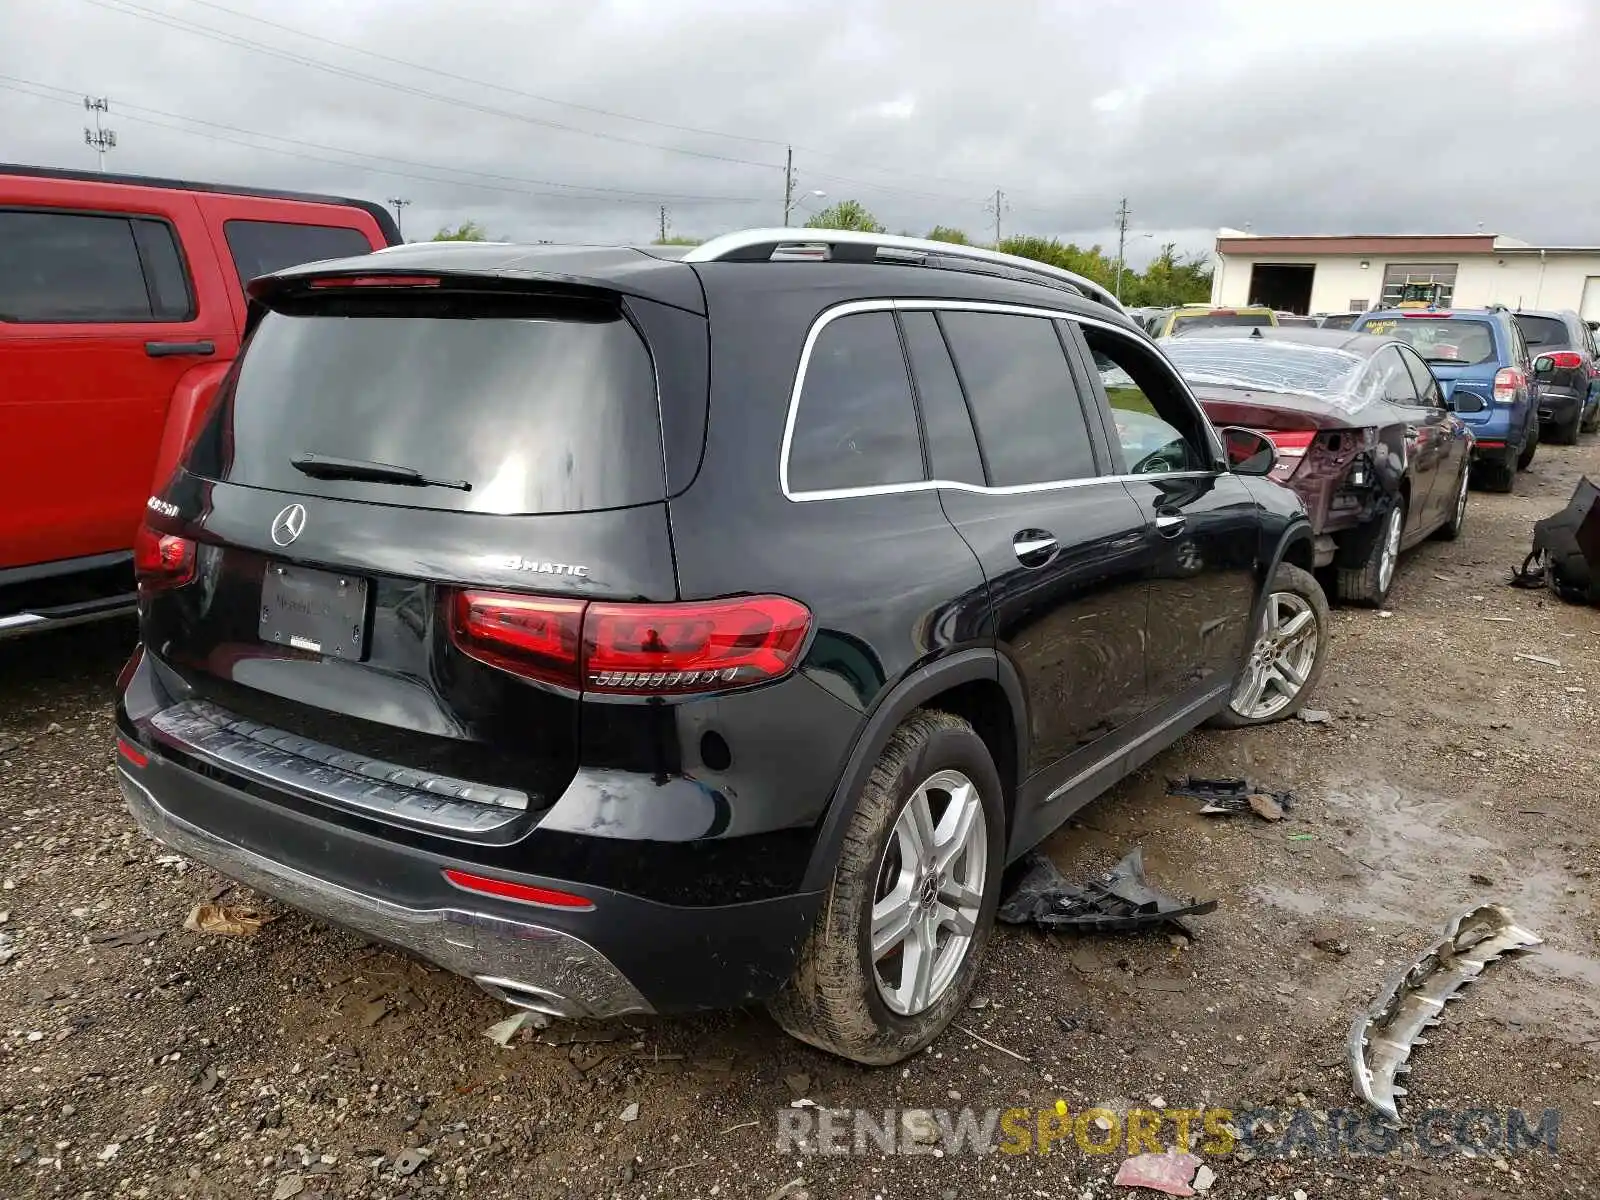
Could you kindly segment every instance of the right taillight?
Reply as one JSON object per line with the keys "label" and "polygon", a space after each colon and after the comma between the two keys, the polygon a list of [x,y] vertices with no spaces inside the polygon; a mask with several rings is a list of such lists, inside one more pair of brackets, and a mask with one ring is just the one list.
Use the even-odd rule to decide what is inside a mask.
{"label": "right taillight", "polygon": [[1496,374],[1493,385],[1493,397],[1496,403],[1513,404],[1518,391],[1526,388],[1526,378],[1522,371],[1513,367],[1507,367],[1499,370]]}
{"label": "right taillight", "polygon": [[1270,473],[1270,477],[1281,482],[1288,480],[1300,466],[1316,435],[1315,431],[1259,430],[1263,435],[1273,442],[1278,454],[1278,461]]}
{"label": "right taillight", "polygon": [[455,593],[451,603],[450,631],[454,644],[470,657],[521,676],[588,693],[623,695],[661,695],[719,691],[754,685],[782,677],[794,668],[810,626],[810,612],[800,603],[780,596],[756,596],[661,604],[596,602],[473,590]]}
{"label": "right taillight", "polygon": [[160,532],[147,525],[142,525],[135,536],[134,549],[134,564],[136,580],[140,589],[147,592],[181,586],[192,581],[195,574],[196,545],[193,541],[174,534]]}
{"label": "right taillight", "polygon": [[1557,351],[1549,354],[1553,367],[1557,369],[1572,370],[1580,368],[1583,364],[1583,359],[1578,353],[1569,351]]}

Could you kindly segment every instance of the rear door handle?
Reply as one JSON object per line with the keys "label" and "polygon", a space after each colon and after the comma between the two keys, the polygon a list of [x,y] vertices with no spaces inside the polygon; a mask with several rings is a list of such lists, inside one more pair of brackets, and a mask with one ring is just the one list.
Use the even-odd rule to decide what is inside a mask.
{"label": "rear door handle", "polygon": [[1045,565],[1056,556],[1059,546],[1057,539],[1048,531],[1037,529],[1027,529],[1018,532],[1014,537],[1013,546],[1018,560],[1027,566],[1036,567]]}
{"label": "rear door handle", "polygon": [[176,356],[210,356],[216,353],[213,341],[178,342],[146,341],[145,351],[148,357],[157,358]]}
{"label": "rear door handle", "polygon": [[1181,513],[1158,513],[1155,517],[1155,524],[1159,533],[1166,537],[1174,537],[1182,532],[1186,523],[1186,517]]}

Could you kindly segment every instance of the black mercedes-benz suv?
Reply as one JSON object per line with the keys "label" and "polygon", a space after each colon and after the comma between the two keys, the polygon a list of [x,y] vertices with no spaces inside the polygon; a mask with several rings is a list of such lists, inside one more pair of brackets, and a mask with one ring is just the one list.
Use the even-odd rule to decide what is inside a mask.
{"label": "black mercedes-benz suv", "polygon": [[247,343],[181,467],[149,505],[137,549],[142,645],[120,678],[119,774],[140,825],[179,852],[326,920],[427,957],[521,1007],[581,1018],[764,1002],[795,1036],[862,1062],[891,1063],[930,1043],[964,1002],[992,924],[1004,867],[1092,798],[1200,722],[1248,725],[1292,714],[1321,669],[1329,619],[1311,567],[1312,534],[1295,494],[1266,479],[1275,452],[1258,433],[1212,429],[1177,373],[1102,287],[1046,266],[966,247],[832,231],[766,230],[726,236],[689,252],[423,244],[298,268],[253,281]]}

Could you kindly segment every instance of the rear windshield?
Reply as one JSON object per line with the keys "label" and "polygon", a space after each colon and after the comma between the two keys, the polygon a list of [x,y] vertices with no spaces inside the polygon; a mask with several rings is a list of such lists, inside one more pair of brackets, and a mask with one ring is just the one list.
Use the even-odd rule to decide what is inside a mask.
{"label": "rear windshield", "polygon": [[1461,318],[1433,318],[1382,317],[1369,320],[1355,327],[1356,331],[1396,338],[1410,345],[1428,362],[1434,364],[1473,365],[1494,361],[1498,358],[1491,323],[1482,320]]}
{"label": "rear windshield", "polygon": [[1173,317],[1172,331],[1174,335],[1212,327],[1269,326],[1273,323],[1270,317],[1263,313],[1247,313],[1229,312],[1221,313],[1178,314]]}
{"label": "rear windshield", "polygon": [[1539,316],[1517,315],[1516,320],[1525,341],[1531,349],[1536,351],[1571,348],[1571,337],[1564,322],[1557,318]]}
{"label": "rear windshield", "polygon": [[[267,315],[255,330],[188,462],[193,474],[247,486],[404,506],[503,514],[590,511],[660,501],[665,495],[660,422],[653,363],[637,331],[613,306],[552,311],[547,304],[510,318],[500,304],[494,317],[386,315]],[[309,477],[291,462],[307,454],[408,468],[436,480],[466,482],[471,489]]]}
{"label": "rear windshield", "polygon": [[1187,338],[1164,346],[1170,360],[1192,385],[1231,388],[1327,397],[1345,392],[1365,361],[1360,356],[1335,348],[1247,337],[1225,338]]}

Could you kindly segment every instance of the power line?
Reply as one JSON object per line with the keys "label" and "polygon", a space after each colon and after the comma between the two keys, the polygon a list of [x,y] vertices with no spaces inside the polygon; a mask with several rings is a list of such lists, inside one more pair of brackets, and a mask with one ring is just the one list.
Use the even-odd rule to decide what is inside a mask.
{"label": "power line", "polygon": [[[378,77],[187,20],[128,0],[83,0],[96,7],[289,62],[293,64],[439,103],[571,134],[586,136],[633,146],[769,170],[779,169],[776,163],[655,142],[619,134],[568,125]],[[820,177],[878,191],[956,203],[972,203],[970,198],[910,189],[851,177],[816,173]],[[375,56],[417,69],[437,73],[475,85],[515,91],[381,55]],[[360,48],[302,33],[306,37],[365,53]],[[769,139],[747,139],[767,144]]]}
{"label": "power line", "polygon": [[[550,97],[486,80],[474,78],[380,52],[240,11],[211,0],[187,0],[194,4],[312,41],[432,75],[556,106],[675,131],[761,145],[795,147],[782,139],[739,134],[664,121],[657,119]],[[942,176],[895,170],[902,177],[966,186],[965,181]],[[807,146],[798,146],[806,154],[848,163],[853,159]],[[858,182],[847,177],[827,176],[843,182]],[[873,170],[883,169],[871,164],[861,164]]]}
{"label": "power line", "polygon": [[781,139],[747,136],[693,126],[678,124],[546,96],[486,80],[482,80],[393,56],[250,14],[207,0],[189,0],[194,4],[313,41],[414,70],[556,106],[675,131],[775,147],[786,145]]}
{"label": "power line", "polygon": [[[269,141],[275,141],[319,151],[437,171],[476,176],[483,179],[609,194],[572,196],[561,193],[430,176],[378,167],[366,167],[381,173],[439,183],[553,198],[585,199],[629,203],[655,203],[665,195],[669,199],[701,203],[756,204],[767,202],[755,197],[716,195],[672,194],[613,188],[602,185],[572,184],[482,172],[471,169],[374,154],[344,147],[328,146],[123,102],[118,107],[125,119],[207,137],[252,148],[346,166],[358,164],[266,146],[259,146],[221,135],[173,126],[151,118],[161,117]],[[71,103],[66,97],[78,94],[64,88],[7,75],[0,75],[0,87],[48,100]],[[48,95],[27,91],[14,83],[58,94]]]}

